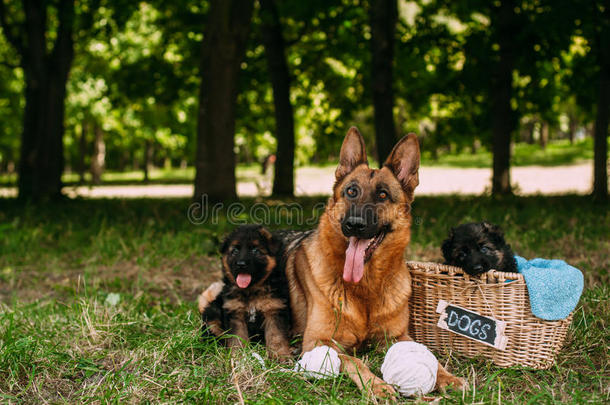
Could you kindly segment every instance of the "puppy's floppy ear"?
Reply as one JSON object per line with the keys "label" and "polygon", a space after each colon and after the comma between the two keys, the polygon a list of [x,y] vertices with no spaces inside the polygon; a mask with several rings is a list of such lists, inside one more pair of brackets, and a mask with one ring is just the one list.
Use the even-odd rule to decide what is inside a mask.
{"label": "puppy's floppy ear", "polygon": [[263,227],[259,228],[259,233],[266,241],[267,246],[270,254],[273,255],[277,254],[280,248],[281,242],[274,236],[272,234],[267,228]]}
{"label": "puppy's floppy ear", "polygon": [[454,228],[450,228],[449,235],[447,239],[442,243],[441,250],[446,262],[447,263],[451,261],[451,255],[453,248]]}
{"label": "puppy's floppy ear", "polygon": [[402,138],[395,146],[384,164],[387,167],[391,170],[400,182],[402,187],[407,193],[410,199],[413,200],[413,191],[419,183],[418,171],[420,162],[420,153],[418,140],[416,134],[410,133]]}
{"label": "puppy's floppy ear", "polygon": [[364,139],[356,127],[351,127],[348,131],[344,139],[340,152],[339,164],[335,172],[336,181],[339,182],[356,167],[361,164],[368,164],[365,148]]}

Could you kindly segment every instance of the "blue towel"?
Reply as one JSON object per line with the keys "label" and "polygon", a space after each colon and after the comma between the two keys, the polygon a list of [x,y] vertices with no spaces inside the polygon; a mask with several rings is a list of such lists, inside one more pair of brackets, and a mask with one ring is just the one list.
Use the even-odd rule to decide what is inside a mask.
{"label": "blue towel", "polygon": [[519,273],[523,274],[529,294],[532,313],[537,317],[546,320],[556,320],[565,319],[575,308],[583,291],[584,283],[584,278],[581,271],[569,265],[564,260],[550,260],[537,258],[529,261],[519,256],[515,256]]}

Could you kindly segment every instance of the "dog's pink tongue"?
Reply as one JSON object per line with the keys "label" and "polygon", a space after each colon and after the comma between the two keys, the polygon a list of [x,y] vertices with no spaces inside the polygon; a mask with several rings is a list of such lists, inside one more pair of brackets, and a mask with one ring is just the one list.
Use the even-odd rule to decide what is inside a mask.
{"label": "dog's pink tongue", "polygon": [[236,281],[237,285],[241,288],[247,288],[251,281],[251,275],[249,274],[238,274]]}
{"label": "dog's pink tongue", "polygon": [[362,279],[364,270],[364,255],[370,239],[359,239],[355,237],[350,237],[348,247],[346,251],[346,255],[343,274],[343,279],[348,282],[358,283]]}

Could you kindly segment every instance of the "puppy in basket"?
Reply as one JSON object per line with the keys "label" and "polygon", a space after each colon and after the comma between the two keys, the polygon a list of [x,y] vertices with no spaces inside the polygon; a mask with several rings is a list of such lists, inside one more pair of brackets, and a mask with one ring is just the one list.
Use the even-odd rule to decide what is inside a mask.
{"label": "puppy in basket", "polygon": [[445,264],[461,267],[468,275],[476,276],[492,269],[505,272],[517,272],[516,260],[510,246],[505,240],[501,229],[496,225],[486,222],[462,224],[450,230],[448,238],[443,242],[441,250],[445,259]]}

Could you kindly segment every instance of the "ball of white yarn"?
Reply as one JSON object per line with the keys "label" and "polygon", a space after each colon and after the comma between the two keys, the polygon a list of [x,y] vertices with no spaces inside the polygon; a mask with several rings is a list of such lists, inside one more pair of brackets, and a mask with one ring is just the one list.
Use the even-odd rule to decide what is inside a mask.
{"label": "ball of white yarn", "polygon": [[337,351],[328,346],[318,346],[312,350],[303,354],[302,358],[297,363],[294,370],[298,372],[304,372],[305,376],[317,378],[335,377],[339,374],[341,361],[339,359]]}
{"label": "ball of white yarn", "polygon": [[410,341],[403,341],[392,345],[386,354],[384,361],[381,367],[383,378],[387,383],[397,386],[400,393],[405,396],[424,395],[430,392],[434,389],[436,382],[438,367],[438,361],[434,355],[424,345]]}

